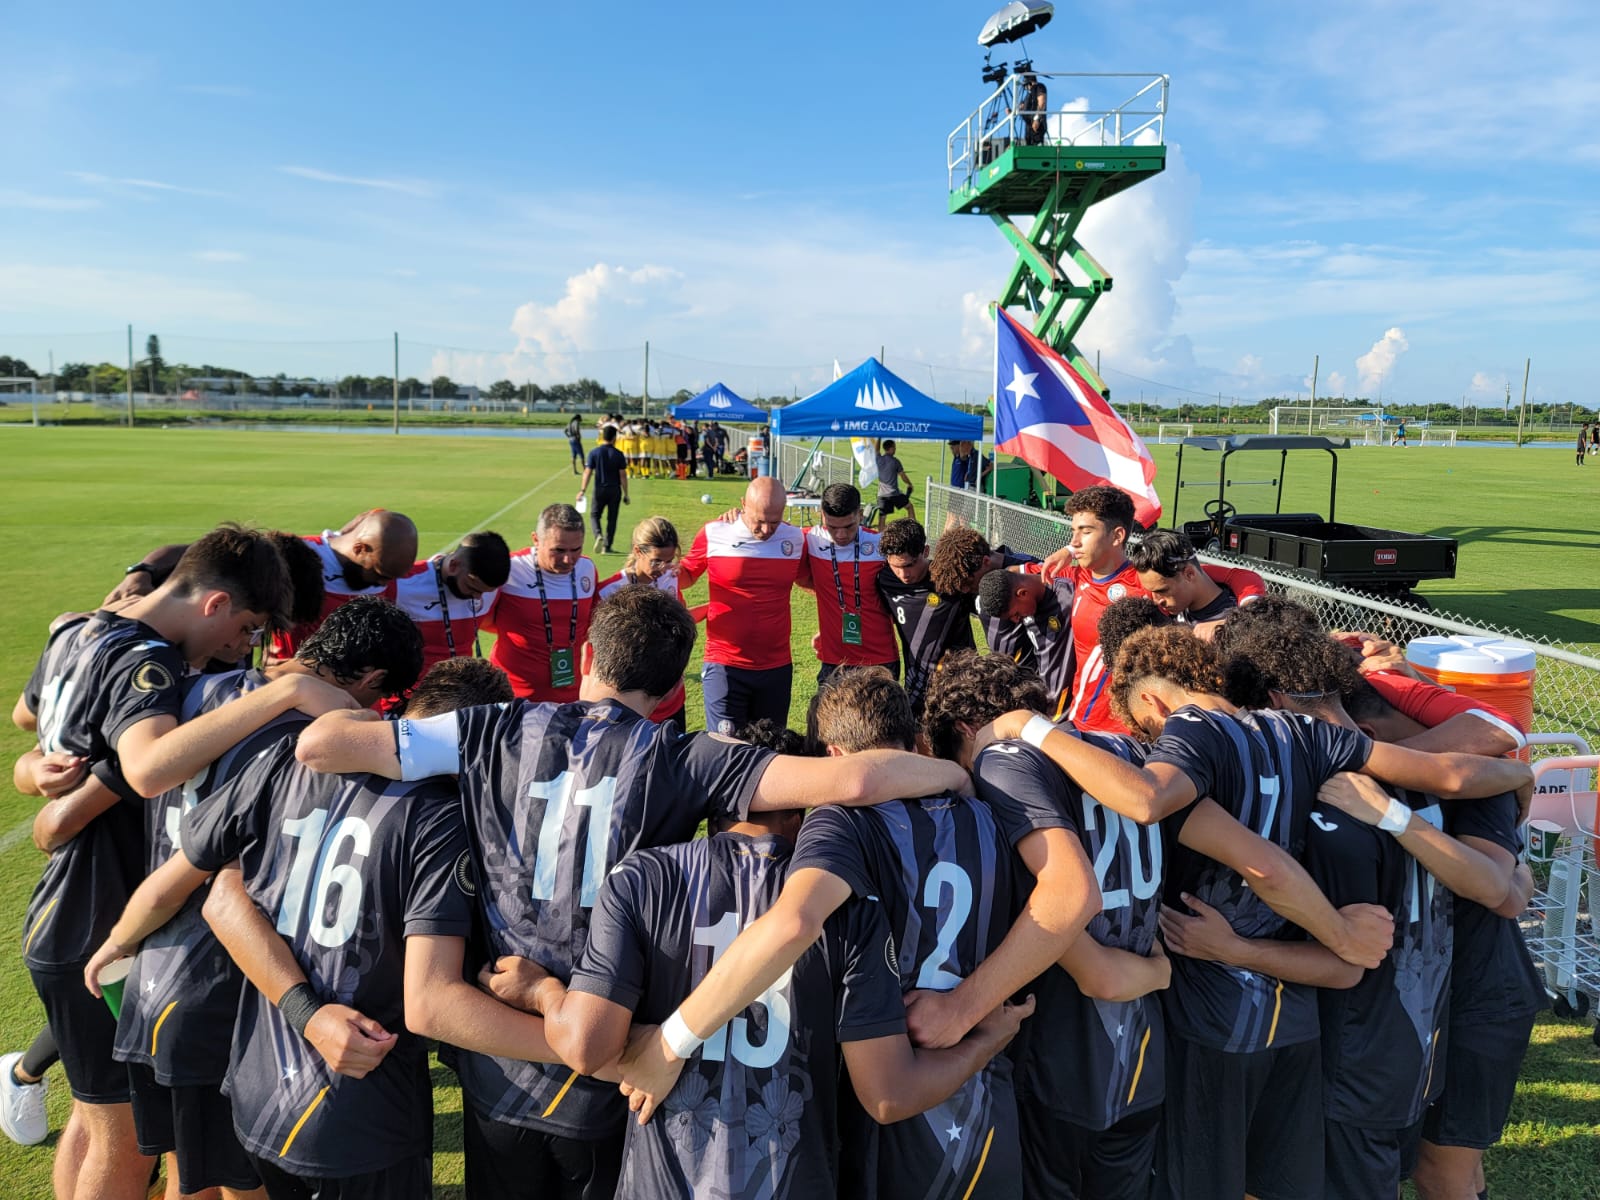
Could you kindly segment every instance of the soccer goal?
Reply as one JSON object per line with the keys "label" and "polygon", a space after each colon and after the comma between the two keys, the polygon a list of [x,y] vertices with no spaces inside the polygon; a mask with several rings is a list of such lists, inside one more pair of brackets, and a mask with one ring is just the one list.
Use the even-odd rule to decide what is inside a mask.
{"label": "soccer goal", "polygon": [[1187,437],[1193,437],[1194,427],[1192,423],[1161,423],[1158,427],[1156,440],[1157,444],[1176,443]]}
{"label": "soccer goal", "polygon": [[1416,435],[1418,445],[1453,447],[1457,444],[1457,436],[1458,430],[1454,428],[1418,427]]}

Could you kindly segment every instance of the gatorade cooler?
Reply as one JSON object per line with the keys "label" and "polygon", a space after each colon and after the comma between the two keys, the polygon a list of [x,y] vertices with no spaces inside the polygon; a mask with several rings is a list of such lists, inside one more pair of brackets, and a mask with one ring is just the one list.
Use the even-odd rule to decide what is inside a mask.
{"label": "gatorade cooler", "polygon": [[1488,636],[1446,635],[1421,637],[1409,642],[1406,649],[1407,662],[1428,681],[1490,705],[1506,715],[1524,733],[1531,731],[1537,654],[1529,647]]}
{"label": "gatorade cooler", "polygon": [[769,473],[766,466],[767,453],[765,440],[760,434],[748,436],[747,445],[747,457],[750,477],[755,478]]}

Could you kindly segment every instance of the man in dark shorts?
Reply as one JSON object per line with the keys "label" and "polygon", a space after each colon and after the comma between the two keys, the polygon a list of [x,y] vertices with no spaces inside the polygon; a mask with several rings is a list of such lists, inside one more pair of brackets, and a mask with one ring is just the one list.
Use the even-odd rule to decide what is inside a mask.
{"label": "man in dark shorts", "polygon": [[580,416],[574,412],[565,428],[565,435],[569,441],[573,474],[579,474],[585,460],[582,438],[582,424]]}
{"label": "man in dark shorts", "polygon": [[[880,518],[885,518],[903,508],[911,519],[917,519],[912,499],[913,484],[896,454],[896,443],[892,440],[883,440],[876,453],[876,460],[878,476],[878,505]],[[903,479],[904,489],[899,488]]]}
{"label": "man in dark shorts", "polygon": [[[625,457],[616,447],[616,428],[608,425],[601,432],[602,443],[588,454],[577,497],[581,501],[593,480],[595,491],[591,520],[595,536],[594,553],[612,553],[621,504],[629,503],[628,486],[628,465]],[[606,519],[602,536],[602,513]]]}

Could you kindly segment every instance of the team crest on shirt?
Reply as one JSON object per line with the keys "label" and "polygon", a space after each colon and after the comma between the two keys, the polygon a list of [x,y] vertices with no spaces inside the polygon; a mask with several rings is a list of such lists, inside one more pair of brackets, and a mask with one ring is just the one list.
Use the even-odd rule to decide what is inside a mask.
{"label": "team crest on shirt", "polygon": [[861,545],[862,551],[865,555],[870,556],[876,553],[877,547],[875,543],[869,539],[862,539]]}
{"label": "team crest on shirt", "polygon": [[580,590],[586,595],[592,590],[593,584],[593,580],[586,574],[580,577],[579,584]]}
{"label": "team crest on shirt", "polygon": [[1121,583],[1116,583],[1111,586],[1107,592],[1108,601],[1113,602],[1117,601],[1123,598],[1127,595],[1127,590],[1125,585]]}
{"label": "team crest on shirt", "polygon": [[792,556],[795,552],[794,543],[790,539],[781,540],[780,547],[781,553],[787,557]]}
{"label": "team crest on shirt", "polygon": [[457,886],[465,895],[472,896],[476,895],[476,882],[472,859],[470,850],[463,850],[456,862],[453,869],[453,877]]}
{"label": "team crest on shirt", "polygon": [[1048,618],[1047,625],[1048,629],[1052,632],[1057,632],[1061,629],[1061,624],[1058,617],[1052,616]]}
{"label": "team crest on shirt", "polygon": [[134,689],[143,692],[156,692],[171,688],[173,684],[172,676],[161,664],[152,661],[140,665],[133,674],[131,682]]}
{"label": "team crest on shirt", "polygon": [[941,602],[937,593],[930,593],[926,601],[926,607],[937,607]]}

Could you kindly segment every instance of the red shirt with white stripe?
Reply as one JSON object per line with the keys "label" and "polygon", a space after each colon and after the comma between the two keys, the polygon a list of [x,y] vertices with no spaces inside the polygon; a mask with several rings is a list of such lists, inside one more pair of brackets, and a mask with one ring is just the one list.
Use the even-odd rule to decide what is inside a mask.
{"label": "red shirt with white stripe", "polygon": [[1392,707],[1409,718],[1429,728],[1433,728],[1458,715],[1469,713],[1495,726],[1515,739],[1519,747],[1525,745],[1523,737],[1528,731],[1520,728],[1508,715],[1481,701],[1425,681],[1420,681],[1402,673],[1383,671],[1363,676]]}
{"label": "red shirt with white stripe", "polygon": [[[588,557],[580,558],[570,574],[560,575],[538,569],[534,548],[524,548],[511,555],[510,573],[483,625],[498,635],[489,660],[506,672],[516,696],[544,702],[562,703],[578,700],[581,648],[586,639],[598,587],[598,576],[594,563]],[[573,683],[560,688],[551,685],[551,648],[571,648]],[[544,618],[548,609],[549,627]]]}
{"label": "red shirt with white stripe", "polygon": [[293,658],[299,647],[335,609],[352,599],[363,596],[376,596],[394,602],[397,582],[391,580],[368,587],[351,589],[344,579],[343,565],[328,543],[339,534],[326,530],[319,536],[306,536],[301,539],[317,554],[322,568],[324,591],[321,611],[316,621],[295,626],[287,632],[275,633],[270,650],[274,659],[283,660]]}
{"label": "red shirt with white stripe", "polygon": [[747,670],[775,669],[791,664],[791,594],[804,558],[803,535],[798,528],[782,522],[766,541],[755,538],[741,517],[731,522],[714,521],[701,529],[679,567],[681,587],[689,587],[703,575],[709,577],[709,604],[705,661]]}
{"label": "red shirt with white stripe", "polygon": [[[651,584],[659,590],[666,591],[682,602],[677,570],[673,569],[665,572],[653,581],[644,575],[632,576],[623,570],[601,582],[599,588],[599,599],[604,601],[623,587],[633,584]],[[649,716],[650,720],[660,723],[682,711],[685,705],[686,694],[684,682],[681,677],[673,690],[665,696]]]}
{"label": "red shirt with white stripe", "polygon": [[[475,599],[462,598],[452,591],[442,572],[443,554],[416,564],[409,574],[396,582],[395,602],[418,626],[423,638],[423,671],[452,655],[451,644],[453,639],[453,656],[473,656],[477,634],[498,594],[498,589],[491,589]],[[445,608],[448,609],[449,634],[446,633]],[[441,594],[446,604],[441,606]]]}
{"label": "red shirt with white stripe", "polygon": [[[876,587],[877,576],[885,567],[877,534],[859,529],[853,544],[839,547],[821,525],[805,530],[801,578],[809,579],[815,594],[820,638],[820,662],[835,665],[880,665],[898,662],[898,647],[890,614]],[[846,610],[860,614],[861,645],[846,645],[843,639],[843,615]]]}

